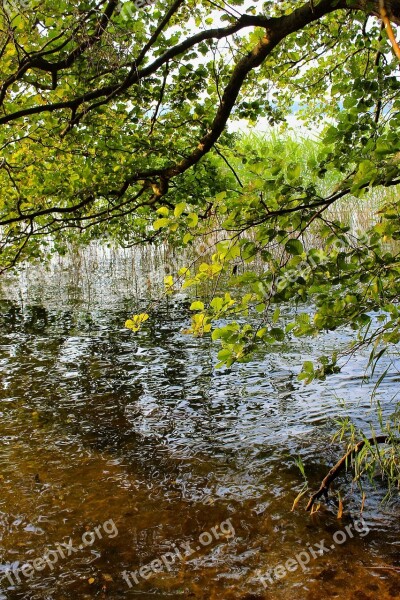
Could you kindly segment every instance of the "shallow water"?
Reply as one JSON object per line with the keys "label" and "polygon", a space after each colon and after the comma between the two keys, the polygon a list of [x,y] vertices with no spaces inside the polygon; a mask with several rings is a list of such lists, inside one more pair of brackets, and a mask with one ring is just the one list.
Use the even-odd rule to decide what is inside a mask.
{"label": "shallow water", "polygon": [[[375,489],[366,485],[365,523],[362,531],[357,520],[361,495],[349,476],[340,485],[346,512],[338,521],[334,504],[310,517],[304,510],[306,499],[291,513],[292,502],[302,487],[302,477],[294,461],[301,455],[311,485],[315,488],[344,448],[330,443],[337,416],[349,415],[357,425],[366,425],[375,418],[369,397],[374,381],[362,384],[367,357],[361,354],[351,360],[340,373],[323,382],[304,387],[295,378],[304,360],[320,356],[348,340],[351,332],[335,332],[315,340],[295,340],[290,346],[272,348],[268,354],[223,373],[214,371],[215,349],[207,339],[194,339],[181,333],[189,318],[188,303],[180,297],[154,307],[152,318],[138,335],[124,329],[123,324],[154,287],[160,274],[159,262],[130,253],[105,252],[85,255],[79,261],[54,263],[51,273],[31,269],[2,286],[0,308],[0,541],[0,598],[54,600],[81,598],[305,599],[336,598],[400,598],[399,503],[380,505],[386,491],[378,480]],[[70,548],[28,578],[18,569],[72,539]],[[400,379],[395,363],[379,395],[388,413]],[[308,553],[309,562],[269,582],[267,574],[303,551]],[[162,562],[147,580],[138,573],[126,583],[121,573],[125,570],[134,572],[158,558]]]}

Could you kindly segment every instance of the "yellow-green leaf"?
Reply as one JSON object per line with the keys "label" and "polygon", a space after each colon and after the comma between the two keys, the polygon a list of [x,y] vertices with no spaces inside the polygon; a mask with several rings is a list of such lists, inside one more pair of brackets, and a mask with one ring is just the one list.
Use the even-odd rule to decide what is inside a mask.
{"label": "yellow-green leaf", "polygon": [[196,301],[192,302],[191,307],[190,305],[190,310],[204,310],[204,303],[200,301]]}
{"label": "yellow-green leaf", "polygon": [[158,208],[156,212],[161,215],[165,217],[167,217],[169,215],[169,211],[168,207],[164,206]]}
{"label": "yellow-green leaf", "polygon": [[176,205],[174,211],[174,216],[178,218],[179,217],[181,216],[185,209],[186,205],[185,201]]}
{"label": "yellow-green leaf", "polygon": [[196,226],[198,222],[198,215],[195,213],[189,213],[188,217],[187,218],[187,223],[189,227],[196,227]]}
{"label": "yellow-green leaf", "polygon": [[168,218],[159,218],[161,219],[157,219],[153,224],[153,226],[154,230],[158,230],[168,225],[170,221]]}

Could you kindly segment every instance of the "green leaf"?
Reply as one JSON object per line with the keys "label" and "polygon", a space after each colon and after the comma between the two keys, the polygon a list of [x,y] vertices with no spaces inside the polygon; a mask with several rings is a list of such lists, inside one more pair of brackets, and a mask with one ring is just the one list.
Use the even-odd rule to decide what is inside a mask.
{"label": "green leaf", "polygon": [[224,303],[222,298],[218,297],[214,297],[210,304],[211,307],[217,312],[221,310],[222,308]]}
{"label": "green leaf", "polygon": [[225,361],[231,358],[232,354],[231,350],[223,348],[219,351],[217,356],[220,361]]}
{"label": "green leaf", "polygon": [[271,328],[269,332],[270,335],[277,341],[283,341],[285,337],[285,335],[284,331],[280,328]]}
{"label": "green leaf", "polygon": [[291,239],[287,241],[285,245],[285,249],[289,254],[294,255],[299,255],[303,253],[304,249],[302,244],[299,240],[295,239]]}
{"label": "green leaf", "polygon": [[273,323],[276,323],[278,320],[280,316],[280,309],[278,308],[276,308],[273,314],[272,319]]}

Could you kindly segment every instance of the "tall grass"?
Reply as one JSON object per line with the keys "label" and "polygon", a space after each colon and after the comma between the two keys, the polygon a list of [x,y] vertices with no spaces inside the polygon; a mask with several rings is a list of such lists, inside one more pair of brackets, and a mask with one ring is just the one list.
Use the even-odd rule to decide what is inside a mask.
{"label": "tall grass", "polygon": [[[264,134],[252,132],[240,135],[236,143],[236,147],[231,151],[231,156],[240,175],[245,181],[248,176],[246,169],[248,163],[243,164],[238,160],[238,156],[244,156],[250,160],[262,159],[267,164],[277,156],[281,157],[282,161],[288,164],[298,163],[301,167],[301,174],[306,182],[314,184],[319,195],[325,197],[334,191],[343,178],[343,174],[336,170],[330,169],[321,177],[317,177],[315,168],[326,150],[321,140],[317,138],[313,139],[293,134],[279,135],[275,132]],[[325,212],[325,216],[332,221],[338,221],[349,228],[353,234],[364,232],[377,221],[379,209],[398,194],[395,189],[373,188],[364,193],[360,198],[349,195],[337,201]],[[308,235],[310,243],[316,243],[318,236],[318,224],[310,228]]]}

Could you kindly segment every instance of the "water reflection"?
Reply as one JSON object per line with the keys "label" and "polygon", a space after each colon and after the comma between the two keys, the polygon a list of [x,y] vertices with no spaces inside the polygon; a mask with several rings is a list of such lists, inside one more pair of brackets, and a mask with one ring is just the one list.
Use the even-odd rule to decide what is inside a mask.
{"label": "water reflection", "polygon": [[[303,388],[295,378],[302,361],[328,352],[346,339],[347,332],[336,332],[317,340],[296,342],[282,350],[276,349],[246,365],[235,366],[229,373],[214,372],[215,352],[208,339],[195,340],[180,333],[189,315],[185,299],[177,299],[157,307],[148,326],[136,336],[122,327],[125,320],[147,295],[149,276],[153,289],[162,278],[160,257],[102,250],[66,266],[64,261],[54,264],[51,272],[28,273],[4,287],[0,304],[1,441],[0,456],[0,574],[8,567],[36,559],[57,543],[75,539],[112,517],[119,531],[115,539],[104,538],[28,580],[13,585],[5,578],[0,586],[5,599],[123,598],[265,598],[398,598],[398,507],[381,508],[382,488],[367,489],[366,519],[371,531],[365,538],[357,536],[311,563],[306,573],[296,571],[264,590],[256,574],[279,564],[351,522],[357,511],[358,491],[346,486],[346,518],[338,522],[333,511],[323,511],[311,519],[301,510],[289,512],[303,481],[293,459],[301,454],[310,479],[317,483],[341,449],[329,446],[335,417],[348,413],[359,426],[375,418],[368,396],[372,384],[360,386],[367,358],[361,355],[328,381]],[[236,531],[235,539],[202,548],[191,561],[182,561],[129,589],[120,572],[135,570],[185,541],[195,543],[200,535],[230,517]],[[395,370],[382,391],[383,399],[392,397],[398,388],[398,375]],[[347,399],[344,409],[338,404],[338,395]]]}

